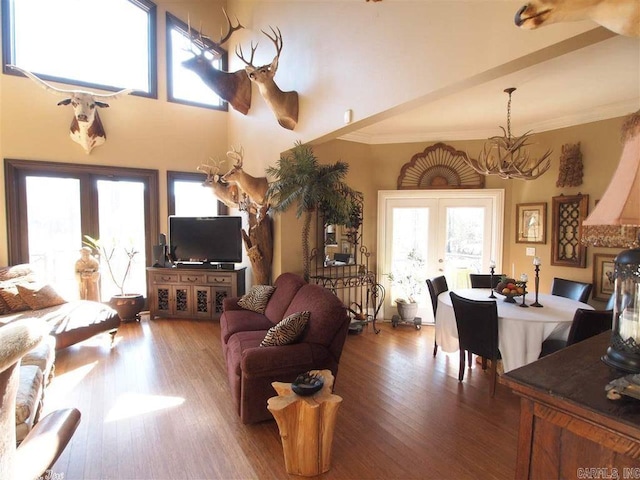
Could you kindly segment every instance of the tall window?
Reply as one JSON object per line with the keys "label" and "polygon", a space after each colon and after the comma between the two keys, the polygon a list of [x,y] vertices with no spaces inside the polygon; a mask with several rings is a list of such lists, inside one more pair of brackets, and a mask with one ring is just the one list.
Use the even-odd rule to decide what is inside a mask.
{"label": "tall window", "polygon": [[7,68],[6,64],[13,64],[32,72],[44,79],[110,90],[132,88],[146,96],[157,97],[156,51],[156,5],[148,0],[2,0],[2,31],[4,72],[15,74],[13,70]]}
{"label": "tall window", "polygon": [[[158,235],[158,174],[156,170],[146,170],[14,160],[5,160],[8,221],[9,257],[10,264],[31,263],[67,298],[78,298],[78,288],[74,269],[85,234],[118,245],[119,250],[133,247],[138,253],[134,258],[131,275],[127,281],[125,293],[146,293],[145,266],[151,264],[151,247]],[[101,266],[101,293],[104,302],[118,291],[111,279],[104,261]],[[121,278],[126,264],[126,257],[120,254],[114,266]]]}
{"label": "tall window", "polygon": [[215,70],[226,70],[226,52],[218,47],[196,30],[190,28],[183,22],[168,12],[166,16],[167,32],[167,78],[168,100],[173,102],[224,110],[228,110],[228,105],[192,70],[185,67],[182,63],[201,55],[204,51],[204,58]]}
{"label": "tall window", "polygon": [[215,196],[211,187],[203,185],[206,175],[198,173],[169,171],[167,173],[168,195],[168,206],[169,214],[184,216],[205,216],[228,215],[228,208],[218,200]]}

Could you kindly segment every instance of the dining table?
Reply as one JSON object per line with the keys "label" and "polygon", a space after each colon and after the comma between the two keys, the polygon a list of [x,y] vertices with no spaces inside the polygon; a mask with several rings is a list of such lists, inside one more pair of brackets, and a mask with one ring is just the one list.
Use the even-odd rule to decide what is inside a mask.
{"label": "dining table", "polygon": [[[530,305],[533,301],[533,295],[525,297],[525,304],[528,308],[522,307],[522,297],[515,297],[515,303],[506,302],[504,296],[495,293],[495,299],[490,298],[491,290],[480,288],[452,289],[458,295],[472,300],[495,301],[497,306],[498,320],[498,341],[501,354],[504,372],[518,368],[537,360],[540,354],[543,341],[548,338],[558,338],[566,340],[575,312],[578,308],[593,309],[590,305],[571,299],[549,294],[538,294],[538,302],[543,307],[535,307]],[[459,344],[456,320],[449,291],[439,294],[435,320],[435,335],[438,346],[445,352],[452,353],[459,350]]]}

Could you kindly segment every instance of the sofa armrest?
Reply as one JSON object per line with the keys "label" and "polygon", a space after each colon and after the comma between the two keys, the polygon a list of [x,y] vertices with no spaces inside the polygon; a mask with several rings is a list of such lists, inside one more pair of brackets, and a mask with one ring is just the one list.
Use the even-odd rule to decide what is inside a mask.
{"label": "sofa armrest", "polygon": [[243,308],[238,305],[238,301],[239,301],[241,297],[227,297],[223,298],[223,311],[230,310],[240,310]]}
{"label": "sofa armrest", "polygon": [[313,365],[314,358],[312,346],[308,343],[300,343],[281,346],[259,347],[249,348],[242,353],[241,368],[244,376],[261,376],[265,374],[271,376],[275,373],[298,369],[301,374],[309,365]]}

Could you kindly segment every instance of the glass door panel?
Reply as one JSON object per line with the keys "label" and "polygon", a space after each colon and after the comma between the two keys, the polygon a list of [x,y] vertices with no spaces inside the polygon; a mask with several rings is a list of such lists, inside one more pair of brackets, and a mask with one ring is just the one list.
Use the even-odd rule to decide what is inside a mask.
{"label": "glass door panel", "polygon": [[[133,249],[138,252],[133,258],[129,275],[125,285],[125,293],[146,294],[145,260],[146,256],[145,247],[144,182],[123,181],[97,180],[99,215],[99,224],[100,240],[107,245],[114,245],[115,252],[111,263],[117,282],[121,284],[127,266],[128,258],[125,251]],[[107,264],[102,260],[101,273],[101,291],[103,300],[108,300],[112,295],[121,293],[110,276]]]}
{"label": "glass door panel", "polygon": [[69,299],[80,298],[75,275],[75,263],[78,258],[81,245],[80,183],[79,179],[35,176],[26,176],[28,246],[29,260],[43,277],[46,282],[55,286],[58,293]]}

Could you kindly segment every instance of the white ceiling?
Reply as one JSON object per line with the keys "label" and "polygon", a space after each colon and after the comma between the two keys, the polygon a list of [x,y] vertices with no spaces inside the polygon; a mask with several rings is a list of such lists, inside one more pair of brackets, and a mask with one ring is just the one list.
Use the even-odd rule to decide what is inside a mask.
{"label": "white ceiling", "polygon": [[512,133],[519,135],[530,130],[538,132],[627,115],[640,109],[640,39],[615,35],[608,39],[467,89],[436,100],[424,100],[402,108],[403,112],[389,117],[342,135],[341,139],[372,144],[479,139],[502,134],[499,126],[506,127],[508,94],[504,93],[504,88],[517,87],[512,96],[511,121]]}

